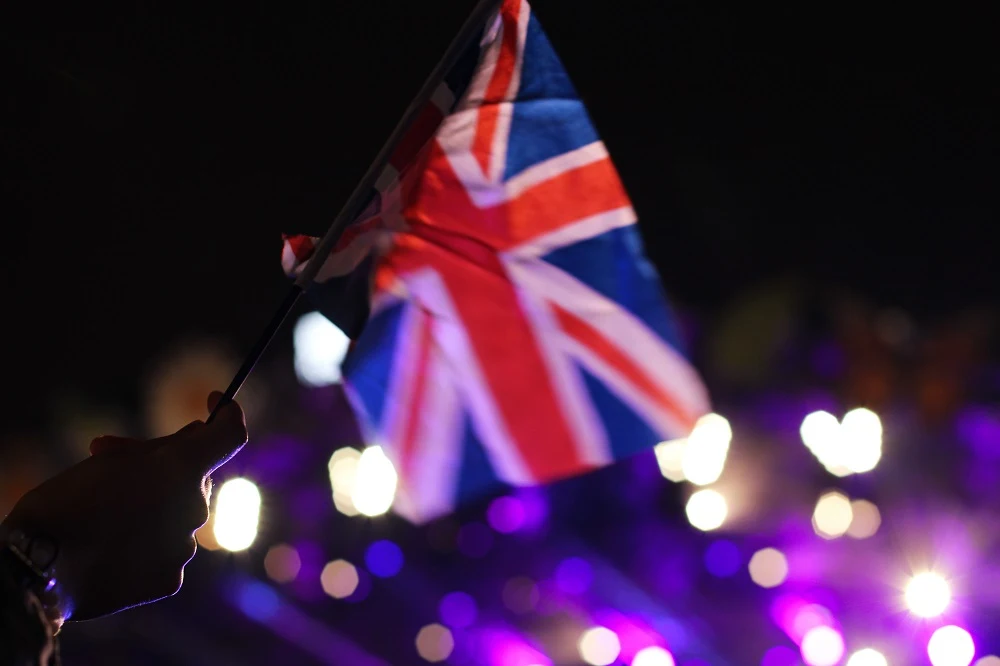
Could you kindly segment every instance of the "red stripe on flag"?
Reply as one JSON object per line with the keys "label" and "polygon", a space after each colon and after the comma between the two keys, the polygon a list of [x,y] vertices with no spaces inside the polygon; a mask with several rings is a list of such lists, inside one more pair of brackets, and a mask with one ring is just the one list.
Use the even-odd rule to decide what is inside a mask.
{"label": "red stripe on flag", "polygon": [[629,358],[600,332],[581,318],[553,303],[553,308],[562,329],[569,335],[598,356],[605,362],[626,378],[638,390],[659,407],[667,412],[687,431],[693,428],[698,417],[687,412],[682,406],[678,404],[670,392],[659,385],[637,364]]}

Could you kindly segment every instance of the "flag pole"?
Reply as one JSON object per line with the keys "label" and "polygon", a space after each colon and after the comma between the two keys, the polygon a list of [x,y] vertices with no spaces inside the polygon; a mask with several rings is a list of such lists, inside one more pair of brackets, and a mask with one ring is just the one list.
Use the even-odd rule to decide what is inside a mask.
{"label": "flag pole", "polygon": [[501,0],[479,0],[449,46],[444,55],[429,75],[373,161],[337,215],[262,333],[245,359],[219,402],[208,418],[208,422],[212,421],[220,409],[233,400],[302,293],[309,287],[346,227],[360,212],[381,173],[387,164],[394,149],[424,108],[445,76],[486,23],[491,13],[498,8]]}

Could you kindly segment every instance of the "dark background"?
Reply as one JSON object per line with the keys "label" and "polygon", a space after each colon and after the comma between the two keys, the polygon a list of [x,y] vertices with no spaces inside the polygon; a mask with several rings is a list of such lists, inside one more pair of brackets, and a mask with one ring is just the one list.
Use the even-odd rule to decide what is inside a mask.
{"label": "dark background", "polygon": [[[402,3],[368,2],[221,3],[8,3],[0,13],[0,128],[4,359],[4,432],[39,426],[48,418],[48,399],[69,387],[132,405],[142,369],[162,346],[191,333],[220,335],[240,351],[249,347],[286,287],[278,265],[281,230],[322,232],[472,5],[466,2]],[[852,289],[882,306],[903,307],[924,323],[997,298],[992,229],[997,219],[997,83],[1000,73],[988,3],[940,6],[807,4],[788,9],[752,3],[670,2],[581,3],[568,0],[536,0],[536,9],[589,106],[635,200],[651,256],[680,306],[695,311],[717,307],[745,285],[779,275]]]}

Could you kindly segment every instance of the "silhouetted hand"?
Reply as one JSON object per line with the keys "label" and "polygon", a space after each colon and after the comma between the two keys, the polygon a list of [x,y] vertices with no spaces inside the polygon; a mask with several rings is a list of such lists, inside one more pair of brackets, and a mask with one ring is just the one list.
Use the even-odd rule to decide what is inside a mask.
{"label": "silhouetted hand", "polygon": [[[58,545],[55,572],[63,614],[74,620],[90,619],[173,595],[181,588],[184,567],[197,551],[193,533],[207,521],[211,488],[210,474],[236,454],[248,440],[243,412],[235,402],[223,408],[211,424],[195,421],[171,436],[145,441],[114,437],[100,437],[91,442],[91,457],[48,480],[22,497],[4,523],[4,527],[52,537]],[[222,395],[214,392],[209,399],[210,412]]]}

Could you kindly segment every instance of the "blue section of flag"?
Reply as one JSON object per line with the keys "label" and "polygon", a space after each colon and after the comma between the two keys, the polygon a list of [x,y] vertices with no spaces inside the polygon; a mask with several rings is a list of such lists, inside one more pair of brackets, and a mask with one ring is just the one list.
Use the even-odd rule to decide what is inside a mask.
{"label": "blue section of flag", "polygon": [[513,110],[504,177],[508,179],[538,163],[600,140],[583,104],[579,99],[566,73],[537,20],[532,16],[529,22],[523,62],[521,86]]}
{"label": "blue section of flag", "polygon": [[463,434],[461,440],[462,457],[458,481],[457,498],[459,502],[473,501],[493,492],[498,491],[505,486],[496,475],[481,443],[474,433],[470,419],[466,417],[463,421]]}
{"label": "blue section of flag", "polygon": [[586,240],[560,248],[544,256],[543,260],[560,268],[610,300],[615,301],[634,315],[674,347],[679,349],[680,341],[674,320],[665,304],[665,297],[655,268],[643,254],[641,238],[636,225],[614,229]]}
{"label": "blue section of flag", "polygon": [[606,384],[592,375],[583,368],[578,367],[592,402],[602,422],[607,429],[607,438],[614,458],[619,459],[649,449],[649,442],[657,442],[660,438],[650,426],[636,414],[634,410],[608,389]]}
{"label": "blue section of flag", "polygon": [[368,322],[364,330],[365,334],[361,336],[346,358],[343,367],[344,374],[353,377],[352,386],[355,393],[363,402],[366,413],[373,424],[381,423],[383,416],[385,400],[393,369],[392,363],[396,346],[399,340],[399,330],[404,310],[404,304],[396,304],[376,313]]}

